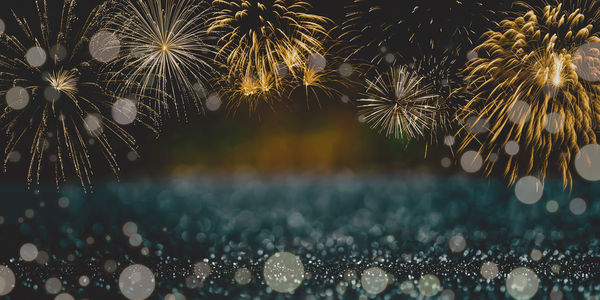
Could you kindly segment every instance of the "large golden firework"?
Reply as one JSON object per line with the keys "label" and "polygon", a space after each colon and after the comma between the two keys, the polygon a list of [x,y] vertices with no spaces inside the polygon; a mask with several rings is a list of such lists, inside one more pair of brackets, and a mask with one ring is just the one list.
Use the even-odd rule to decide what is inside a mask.
{"label": "large golden firework", "polygon": [[215,46],[211,46],[205,25],[208,14],[208,2],[200,0],[150,0],[146,1],[134,0],[112,1],[112,13],[106,17],[107,27],[119,36],[121,55],[111,63],[114,73],[129,79],[115,88],[122,94],[128,94],[133,90],[140,94],[146,94],[156,105],[156,110],[164,114],[174,109],[177,118],[187,118],[187,112],[190,107],[199,112],[202,112],[202,93],[198,93],[198,87],[206,85],[213,74],[213,61],[216,51]]}
{"label": "large golden firework", "polygon": [[213,0],[216,16],[211,19],[209,32],[220,31],[222,35],[220,42],[221,47],[220,54],[226,57],[227,76],[224,78],[225,86],[230,86],[234,90],[231,94],[244,97],[234,97],[234,106],[238,106],[242,102],[246,102],[253,108],[262,101],[269,101],[276,97],[288,82],[286,78],[293,78],[299,75],[306,64],[308,57],[316,53],[323,54],[324,48],[323,39],[327,34],[324,24],[328,21],[324,17],[308,13],[309,4],[303,1],[283,0],[235,0],[231,1]]}
{"label": "large golden firework", "polygon": [[360,114],[371,126],[387,136],[392,136],[396,138],[405,137],[409,139],[431,138],[434,131],[445,121],[439,121],[446,118],[444,111],[445,103],[444,98],[437,94],[433,85],[427,82],[425,77],[405,66],[393,67],[387,72],[383,74],[378,74],[375,80],[367,79],[367,87],[362,98],[358,99],[360,110]]}
{"label": "large golden firework", "polygon": [[97,7],[84,22],[78,23],[74,11],[77,4],[75,0],[65,0],[62,5],[61,18],[54,23],[50,20],[46,1],[35,1],[40,24],[40,28],[31,27],[28,20],[16,18],[22,32],[18,35],[1,35],[0,40],[0,95],[4,101],[0,101],[0,127],[6,136],[4,166],[6,171],[8,161],[26,152],[29,156],[28,183],[39,184],[42,171],[53,167],[57,183],[66,180],[71,166],[85,189],[90,186],[96,152],[101,152],[115,174],[119,169],[115,152],[112,145],[113,140],[124,142],[131,150],[135,150],[135,140],[122,125],[139,120],[142,113],[152,118],[150,111],[131,100],[120,99],[105,89],[98,81],[98,72],[101,64],[89,58],[88,41],[93,33],[101,27],[100,21],[106,6]]}
{"label": "large golden firework", "polygon": [[560,172],[565,185],[571,181],[569,162],[582,146],[597,142],[596,132],[600,123],[600,84],[599,69],[600,40],[597,36],[599,10],[597,1],[570,1],[538,8],[524,5],[528,10],[522,15],[502,21],[497,29],[484,34],[485,40],[475,50],[478,56],[470,61],[466,70],[468,90],[473,95],[460,117],[473,120],[467,124],[488,123],[489,130],[478,136],[469,124],[465,130],[471,132],[462,143],[463,150],[476,141],[480,144],[479,151],[488,162],[486,169],[488,174],[493,170],[496,154],[507,152],[504,172],[512,184],[522,175],[534,175],[545,178],[548,169],[556,167]]}

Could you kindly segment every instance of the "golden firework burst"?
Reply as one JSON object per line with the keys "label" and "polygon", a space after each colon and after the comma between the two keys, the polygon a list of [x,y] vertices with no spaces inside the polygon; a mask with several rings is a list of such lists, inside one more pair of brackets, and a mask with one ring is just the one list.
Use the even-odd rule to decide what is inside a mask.
{"label": "golden firework burst", "polygon": [[101,63],[90,59],[86,41],[90,40],[92,34],[101,28],[101,19],[106,11],[105,4],[95,8],[87,19],[79,24],[74,13],[77,2],[73,0],[64,0],[61,11],[61,19],[52,24],[47,1],[35,1],[40,24],[38,29],[31,27],[29,21],[16,17],[16,22],[20,25],[21,33],[0,36],[0,67],[0,95],[7,101],[0,101],[0,126],[7,139],[3,143],[5,151],[4,168],[15,153],[28,153],[30,157],[27,179],[29,184],[39,184],[43,170],[54,169],[57,184],[67,179],[71,166],[84,188],[91,187],[96,152],[100,152],[116,175],[119,169],[116,155],[112,145],[114,141],[123,142],[130,150],[135,151],[135,139],[119,122],[125,114],[129,123],[136,121],[152,127],[153,122],[144,123],[143,119],[153,120],[154,115],[141,104],[130,101],[127,112],[114,104],[119,100],[117,96],[104,89],[98,75]]}
{"label": "golden firework burst", "polygon": [[174,109],[177,118],[187,118],[188,109],[192,108],[199,112],[202,111],[202,95],[193,88],[198,85],[205,86],[212,77],[213,71],[213,59],[217,50],[210,43],[211,37],[207,34],[206,21],[208,14],[208,3],[204,1],[188,0],[173,1],[169,0],[127,0],[112,2],[112,12],[107,17],[107,28],[119,35],[121,55],[110,64],[114,73],[129,79],[115,88],[122,94],[134,92],[147,95],[149,99],[153,99],[152,105],[164,115]]}
{"label": "golden firework burst", "polygon": [[423,76],[405,66],[393,67],[387,72],[383,74],[378,74],[374,80],[367,79],[367,86],[362,98],[358,99],[360,114],[374,129],[378,129],[380,133],[397,138],[405,137],[409,139],[428,138],[432,136],[434,130],[439,126],[438,122],[443,115],[441,111],[444,104],[443,98],[436,93],[432,84],[427,83]]}
{"label": "golden firework burst", "polygon": [[296,77],[305,64],[309,56],[315,53],[323,53],[323,37],[327,36],[325,25],[328,20],[324,17],[308,13],[310,5],[303,1],[279,0],[268,0],[264,1],[250,0],[236,0],[232,1],[214,0],[212,5],[216,8],[215,17],[211,18],[209,32],[221,31],[222,35],[220,39],[220,54],[226,57],[227,76],[223,79],[226,85],[239,90],[229,93],[233,95],[249,96],[249,98],[239,97],[233,97],[235,106],[239,106],[240,102],[248,102],[252,108],[258,104],[258,100],[271,101],[274,97],[268,95],[276,95],[289,83],[288,79]]}
{"label": "golden firework burst", "polygon": [[[521,15],[502,21],[497,29],[490,31],[484,35],[484,41],[475,50],[478,56],[469,62],[466,71],[468,91],[473,94],[460,117],[473,120],[464,127],[469,133],[462,143],[463,150],[475,142],[479,143],[479,151],[488,162],[486,169],[488,175],[497,163],[490,161],[490,156],[507,151],[504,172],[512,184],[522,175],[536,175],[543,179],[550,167],[557,167],[566,186],[571,180],[569,163],[580,147],[597,141],[596,132],[600,123],[600,78],[596,73],[585,71],[591,68],[597,72],[600,40],[597,36],[599,10],[597,1],[569,1],[564,3],[557,3],[540,8],[523,5],[528,10]],[[487,121],[489,130],[478,136],[472,126]],[[589,55],[590,49],[597,55]]]}

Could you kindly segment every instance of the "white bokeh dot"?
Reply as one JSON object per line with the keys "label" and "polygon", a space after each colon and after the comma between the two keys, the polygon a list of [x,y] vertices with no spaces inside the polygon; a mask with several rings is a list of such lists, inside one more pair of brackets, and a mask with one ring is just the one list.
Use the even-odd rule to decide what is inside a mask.
{"label": "white bokeh dot", "polygon": [[505,148],[505,152],[509,155],[512,156],[516,155],[520,151],[520,147],[518,143],[514,141],[511,141],[507,142],[504,148]]}
{"label": "white bokeh dot", "polygon": [[523,203],[530,205],[535,203],[539,201],[543,194],[544,189],[543,185],[539,179],[533,176],[525,176],[518,180],[515,186],[515,194],[518,200]]}
{"label": "white bokeh dot", "polygon": [[47,279],[44,286],[47,293],[52,294],[57,294],[60,292],[62,288],[62,284],[61,280],[55,277],[50,277],[52,278]]}
{"label": "white bokeh dot", "polygon": [[120,42],[118,38],[114,33],[106,31],[100,31],[93,35],[89,44],[89,48],[91,56],[96,60],[103,63],[107,63],[112,61],[118,57],[120,50]]}
{"label": "white bokeh dot", "polygon": [[581,198],[575,198],[570,201],[569,205],[569,209],[573,215],[580,215],[584,214],[587,208],[587,203]]}
{"label": "white bokeh dot", "polygon": [[62,293],[58,295],[53,299],[56,300],[75,300],[75,298],[71,295],[67,293]]}
{"label": "white bokeh dot", "polygon": [[387,288],[389,279],[387,273],[378,267],[372,267],[363,271],[361,277],[361,284],[363,289],[368,293],[372,295],[376,295],[381,293]]}
{"label": "white bokeh dot", "polygon": [[342,77],[347,77],[351,76],[353,72],[353,68],[351,64],[349,63],[343,63],[339,66],[338,71]]}
{"label": "white bokeh dot", "polygon": [[15,286],[16,279],[14,273],[9,267],[4,265],[0,265],[0,296],[8,295],[11,292]]}
{"label": "white bokeh dot", "polygon": [[555,134],[562,132],[564,127],[564,118],[561,114],[557,113],[550,113],[546,115],[545,120],[545,130],[550,133]]}
{"label": "white bokeh dot", "polygon": [[1,18],[0,20],[0,35],[4,34],[5,30],[6,30],[6,26],[4,21]]}
{"label": "white bokeh dot", "polygon": [[513,123],[518,124],[523,124],[527,122],[529,120],[531,112],[530,105],[524,101],[518,100],[513,103],[513,105],[509,107],[508,116],[509,118]]}
{"label": "white bokeh dot", "polygon": [[546,210],[550,213],[556,213],[559,209],[559,203],[555,200],[549,200],[546,204]]}
{"label": "white bokeh dot", "polygon": [[449,239],[449,247],[451,251],[455,253],[459,253],[464,251],[466,247],[466,241],[463,235],[461,234],[456,234]]}
{"label": "white bokeh dot", "polygon": [[464,171],[468,173],[475,173],[479,171],[482,167],[483,165],[483,160],[479,153],[471,150],[464,153],[461,157],[460,163]]}
{"label": "white bokeh dot", "polygon": [[245,267],[244,267],[237,269],[234,275],[234,279],[238,285],[246,285],[250,283],[252,279],[252,275],[249,269]]}
{"label": "white bokeh dot", "polygon": [[84,123],[85,127],[90,134],[94,135],[100,133],[102,129],[102,125],[101,121],[99,117],[93,114],[88,114],[84,120]]}
{"label": "white bokeh dot", "polygon": [[128,125],[134,122],[137,116],[137,106],[135,102],[129,99],[121,98],[114,102],[112,108],[112,117],[115,122],[121,125]]}
{"label": "white bokeh dot", "polygon": [[584,179],[590,181],[600,181],[600,145],[596,144],[590,144],[581,148],[579,152],[575,155],[575,168],[578,174]]}
{"label": "white bokeh dot", "polygon": [[481,276],[487,280],[491,280],[497,278],[499,273],[499,269],[497,264],[493,262],[489,261],[484,263],[483,263],[480,269],[480,272]]}
{"label": "white bokeh dot", "polygon": [[18,86],[16,86],[9,89],[6,94],[6,102],[9,107],[15,110],[22,110],[28,105],[30,98],[29,94],[25,88]]}
{"label": "white bokeh dot", "polygon": [[421,277],[418,282],[417,287],[420,293],[424,296],[428,297],[432,297],[438,294],[442,289],[441,283],[438,277],[432,274],[426,274]]}
{"label": "white bokeh dot", "polygon": [[26,61],[33,67],[39,67],[45,64],[47,59],[47,55],[45,50],[40,47],[35,46],[29,49],[26,54]]}
{"label": "white bokeh dot", "polygon": [[219,110],[222,104],[222,101],[219,95],[215,93],[211,94],[210,94],[208,98],[206,100],[206,106],[209,111],[215,111]]}
{"label": "white bokeh dot", "polygon": [[152,271],[146,266],[138,264],[134,264],[129,266],[122,271],[119,277],[119,289],[126,298],[132,300],[141,300],[149,298],[154,291],[156,283],[155,282],[155,277]]}
{"label": "white bokeh dot", "polygon": [[22,245],[19,252],[20,253],[20,257],[25,261],[30,262],[35,260],[38,254],[38,250],[36,246],[34,244],[30,243],[25,243],[27,244]]}
{"label": "white bokeh dot", "polygon": [[318,53],[312,53],[314,54],[309,55],[307,63],[309,69],[315,72],[319,72],[323,71],[326,67],[327,62],[324,56]]}
{"label": "white bokeh dot", "polygon": [[532,270],[524,267],[517,267],[510,272],[507,277],[506,282],[506,288],[509,295],[516,299],[522,300],[526,299],[530,299],[534,297],[539,287],[539,280],[536,273]]}
{"label": "white bokeh dot", "polygon": [[288,252],[278,252],[271,256],[266,262],[263,271],[264,278],[268,286],[275,291],[281,293],[293,293],[300,285],[304,279],[305,273],[304,265],[298,256]]}

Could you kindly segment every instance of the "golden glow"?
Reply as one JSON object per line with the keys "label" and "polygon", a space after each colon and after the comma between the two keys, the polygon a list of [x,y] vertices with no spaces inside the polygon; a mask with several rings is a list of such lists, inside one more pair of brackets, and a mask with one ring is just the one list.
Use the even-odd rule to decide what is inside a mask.
{"label": "golden glow", "polygon": [[[581,4],[566,9],[561,3],[556,6],[547,5],[543,8],[529,7],[529,11],[522,16],[501,21],[498,29],[485,34],[485,41],[474,50],[480,55],[469,63],[466,72],[469,92],[473,96],[460,114],[461,119],[489,120],[489,131],[484,138],[469,133],[462,143],[462,150],[475,143],[479,143],[479,151],[485,159],[493,153],[501,153],[508,142],[515,141],[521,148],[517,156],[509,157],[505,162],[504,172],[512,184],[521,176],[534,174],[543,180],[549,167],[555,168],[560,172],[565,186],[571,181],[570,162],[581,146],[596,142],[597,138],[594,132],[600,122],[600,84],[579,79],[575,62],[577,49],[583,45],[600,41],[590,30],[596,29],[597,18],[587,19],[584,14],[588,8]],[[565,121],[564,130],[555,134],[545,130],[546,116],[551,113],[559,114]],[[523,101],[528,105],[526,121],[522,123],[512,121],[516,118],[511,108],[519,101]],[[495,162],[489,162],[486,170],[488,174],[494,169]],[[591,17],[596,12],[590,12]]]}

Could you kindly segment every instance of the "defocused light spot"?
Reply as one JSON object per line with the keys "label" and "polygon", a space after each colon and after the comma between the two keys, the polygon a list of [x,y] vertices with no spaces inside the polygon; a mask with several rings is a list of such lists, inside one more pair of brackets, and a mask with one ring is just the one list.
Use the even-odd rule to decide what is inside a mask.
{"label": "defocused light spot", "polygon": [[22,245],[19,252],[20,253],[20,257],[25,261],[29,262],[34,261],[38,254],[38,250],[36,246],[35,245],[30,243],[25,243],[27,244]]}
{"label": "defocused light spot", "polygon": [[515,194],[518,200],[523,203],[530,205],[535,203],[539,201],[542,197],[544,188],[542,184],[538,178],[531,176],[527,176],[519,179],[515,186]]}
{"label": "defocused light spot", "polygon": [[533,249],[530,253],[530,257],[533,261],[537,261],[541,260],[542,256],[542,252],[538,249]]}
{"label": "defocused light spot", "polygon": [[549,200],[546,204],[546,210],[551,213],[555,213],[557,212],[559,208],[559,204],[557,201],[553,200]]}
{"label": "defocused light spot", "polygon": [[242,285],[246,285],[250,283],[252,279],[252,275],[249,269],[243,267],[238,269],[237,269],[234,275],[234,278],[237,284]]}
{"label": "defocused light spot", "polygon": [[476,152],[471,150],[464,153],[461,158],[460,162],[462,167],[465,172],[469,173],[473,173],[477,172],[482,168],[483,164],[483,160],[479,153]]}
{"label": "defocused light spot", "polygon": [[129,221],[124,224],[122,228],[122,233],[123,231],[124,235],[128,237],[138,232],[138,227],[136,223]]}
{"label": "defocused light spot", "polygon": [[65,59],[67,55],[67,50],[63,45],[59,44],[55,45],[50,49],[50,57],[51,59],[59,62]]}
{"label": "defocused light spot", "polygon": [[22,156],[21,156],[20,152],[16,151],[13,151],[8,154],[8,161],[12,163],[18,163],[21,159]]}
{"label": "defocused light spot", "polygon": [[417,287],[420,293],[423,295],[427,297],[432,297],[438,294],[442,289],[441,283],[437,276],[436,276],[432,274],[426,274],[428,275],[424,275],[419,279]]}
{"label": "defocused light spot", "polygon": [[310,55],[309,56],[307,61],[308,67],[309,69],[315,72],[319,72],[323,71],[326,67],[326,60],[324,56],[318,53],[314,53]]}
{"label": "defocused light spot", "polygon": [[531,112],[529,104],[523,101],[517,99],[509,109],[508,114],[509,119],[514,123],[517,124],[523,124],[527,122],[530,118],[530,112]]}
{"label": "defocused light spot", "polygon": [[106,260],[103,267],[104,267],[104,269],[107,273],[111,273],[115,272],[117,268],[117,264],[116,261],[109,259],[110,260]]}
{"label": "defocused light spot", "polygon": [[589,144],[580,149],[580,151],[576,154],[575,159],[575,166],[576,170],[581,177],[586,180],[591,181],[600,181],[600,145],[596,144]]}
{"label": "defocused light spot", "polygon": [[498,265],[493,262],[490,261],[483,263],[480,269],[480,272],[481,276],[487,280],[491,280],[497,278],[497,277],[499,273]]}
{"label": "defocused light spot", "polygon": [[446,157],[444,157],[443,159],[442,157],[441,163],[442,167],[447,168],[449,168],[451,166],[452,162],[450,158]]}
{"label": "defocused light spot", "polygon": [[520,147],[518,143],[514,141],[509,141],[505,146],[505,151],[508,155],[513,156],[519,153]]}
{"label": "defocused light spot", "polygon": [[45,283],[45,287],[46,291],[50,294],[56,294],[60,292],[62,288],[62,283],[59,278],[53,277],[48,279],[47,279]]}
{"label": "defocused light spot", "polygon": [[478,54],[476,50],[470,50],[467,54],[467,58],[469,61],[474,60],[478,58]]}
{"label": "defocused light spot", "polygon": [[9,107],[15,110],[22,110],[28,105],[30,97],[26,89],[19,86],[15,86],[8,90],[6,94],[6,100],[8,107]]}
{"label": "defocused light spot", "polygon": [[464,251],[466,247],[466,241],[462,234],[459,234],[452,236],[449,241],[449,247],[452,252],[457,253]]}
{"label": "defocused light spot", "polygon": [[564,127],[564,118],[561,114],[557,113],[550,113],[546,115],[545,122],[545,128],[549,133],[556,134],[562,132]]}
{"label": "defocused light spot", "polygon": [[73,296],[67,293],[62,293],[58,295],[57,295],[54,300],[75,300]]}
{"label": "defocused light spot", "polygon": [[388,277],[387,273],[378,267],[372,267],[363,271],[361,278],[361,284],[364,290],[368,292],[369,294],[376,295],[382,292],[387,288],[388,284]]}
{"label": "defocused light spot", "polygon": [[137,106],[135,102],[128,99],[122,98],[114,102],[112,108],[112,116],[115,122],[121,125],[128,125],[134,122],[137,116]]}
{"label": "defocused light spot", "polygon": [[78,282],[80,286],[85,287],[89,285],[90,281],[89,277],[85,275],[83,275],[79,277]]}
{"label": "defocused light spot", "polygon": [[69,206],[70,202],[68,198],[66,197],[60,197],[58,201],[58,206],[61,208],[67,208]]}
{"label": "defocused light spot", "polygon": [[444,145],[445,145],[449,147],[453,146],[455,144],[456,140],[454,136],[449,135],[444,138]]}
{"label": "defocused light spot", "polygon": [[15,277],[14,273],[9,267],[4,265],[0,265],[0,296],[3,296],[8,294],[12,291],[15,286]]}
{"label": "defocused light spot", "polygon": [[203,281],[210,276],[211,272],[211,270],[210,265],[206,262],[202,261],[194,264],[194,268],[193,272],[196,277],[202,281]]}
{"label": "defocused light spot", "polygon": [[271,289],[280,293],[293,293],[294,290],[299,287],[304,279],[305,273],[304,267],[299,257],[289,252],[278,252],[273,255],[266,261],[263,272],[264,277],[267,284]]}
{"label": "defocused light spot", "polygon": [[574,54],[573,59],[577,75],[582,79],[591,82],[595,82],[600,81],[600,43],[594,42],[588,42],[579,47]]}
{"label": "defocused light spot", "polygon": [[403,281],[400,285],[400,289],[402,292],[403,293],[407,295],[411,294],[415,289],[414,283],[411,281],[410,281],[406,280],[408,281]]}
{"label": "defocused light spot", "polygon": [[151,296],[155,288],[155,279],[154,275],[150,269],[143,265],[135,264],[124,269],[120,275],[119,280],[119,287],[123,295],[127,298],[133,300],[141,300],[146,299]]}
{"label": "defocused light spot", "polygon": [[45,64],[47,57],[45,50],[41,48],[36,46],[29,49],[26,54],[26,59],[29,64],[33,67],[39,67]]}
{"label": "defocused light spot", "polygon": [[101,132],[102,126],[100,119],[96,115],[90,114],[89,114],[84,118],[84,123],[85,127],[89,133],[93,135],[97,134]]}
{"label": "defocused light spot", "polygon": [[107,63],[117,58],[119,54],[120,50],[120,41],[114,33],[106,31],[99,31],[92,37],[89,44],[89,48],[91,56],[98,61],[103,63]]}
{"label": "defocused light spot", "polygon": [[342,77],[347,77],[351,76],[353,72],[353,68],[351,64],[347,63],[343,63],[339,66],[338,71]]}
{"label": "defocused light spot", "polygon": [[586,201],[581,198],[575,198],[570,201],[569,205],[569,209],[573,215],[581,215],[586,212],[587,206]]}
{"label": "defocused light spot", "polygon": [[222,104],[222,101],[218,94],[214,93],[213,92],[206,100],[206,106],[209,111],[218,111]]}
{"label": "defocused light spot", "polygon": [[539,285],[539,280],[535,272],[527,268],[523,267],[518,267],[513,270],[509,273],[507,277],[506,284],[507,291],[509,295],[516,299],[529,299],[533,297],[537,292]]}
{"label": "defocused light spot", "polygon": [[1,18],[0,20],[0,35],[4,34],[5,30],[6,30],[6,26],[4,21]]}

